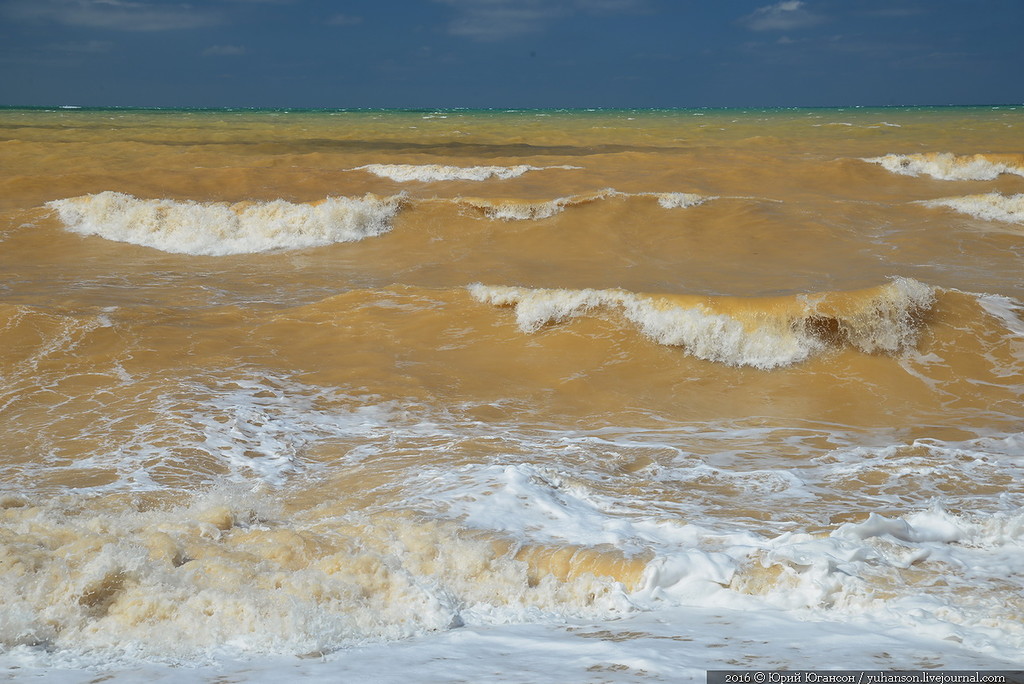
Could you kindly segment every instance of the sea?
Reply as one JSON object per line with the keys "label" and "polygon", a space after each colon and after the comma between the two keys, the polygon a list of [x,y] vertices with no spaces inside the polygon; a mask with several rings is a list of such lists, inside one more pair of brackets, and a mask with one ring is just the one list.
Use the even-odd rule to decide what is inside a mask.
{"label": "sea", "polygon": [[716,669],[1007,670],[1024,664],[1024,106],[615,110],[255,110],[0,108],[0,680],[88,682],[372,682],[376,683],[699,682]]}

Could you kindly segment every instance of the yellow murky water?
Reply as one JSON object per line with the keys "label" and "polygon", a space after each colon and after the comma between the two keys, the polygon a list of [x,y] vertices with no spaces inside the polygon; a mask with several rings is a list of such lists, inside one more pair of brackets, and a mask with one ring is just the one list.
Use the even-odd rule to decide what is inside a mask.
{"label": "yellow murky water", "polygon": [[[396,638],[474,621],[619,615],[670,595],[690,581],[792,609],[865,610],[932,595],[955,637],[968,644],[992,624],[1009,649],[1024,643],[1019,600],[968,560],[913,564],[906,558],[924,544],[959,544],[949,552],[1019,543],[1024,372],[1021,259],[1024,248],[1024,109],[951,109],[748,111],[449,112],[0,111],[0,492],[0,577],[15,591],[0,599],[0,644],[48,649],[137,649],[148,657],[190,657],[210,644],[243,643],[259,652],[329,650],[363,638]],[[871,572],[819,570],[820,561],[860,544],[874,553]],[[729,534],[744,536],[744,552],[723,541]],[[821,595],[792,588],[835,586]]]}

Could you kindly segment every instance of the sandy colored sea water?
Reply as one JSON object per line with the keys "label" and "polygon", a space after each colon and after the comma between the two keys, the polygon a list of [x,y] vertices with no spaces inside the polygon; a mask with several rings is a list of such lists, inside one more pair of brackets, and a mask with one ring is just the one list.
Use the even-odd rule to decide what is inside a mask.
{"label": "sandy colored sea water", "polygon": [[1021,669],[1024,647],[1024,278],[1024,107],[614,111],[286,111],[0,110],[0,630],[0,665],[9,677],[127,681],[362,677],[374,681],[698,681],[713,667]]}

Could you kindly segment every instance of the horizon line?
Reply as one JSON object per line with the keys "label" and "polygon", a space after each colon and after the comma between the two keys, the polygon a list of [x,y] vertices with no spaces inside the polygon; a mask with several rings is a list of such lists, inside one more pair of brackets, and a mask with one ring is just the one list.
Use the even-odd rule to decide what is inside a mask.
{"label": "horizon line", "polygon": [[80,105],[64,103],[44,105],[0,104],[0,110],[11,110],[78,111],[83,110],[106,111],[227,111],[328,112],[406,112],[410,113],[427,112],[530,112],[535,111],[558,112],[597,112],[608,111],[661,112],[702,110],[707,111],[761,110],[846,109],[913,109],[950,108],[995,108],[1024,106],[1024,102],[1014,103],[1001,103],[943,104],[920,104],[794,105],[731,105],[727,106],[705,105],[681,106],[571,106],[524,107],[508,106],[473,107],[469,106],[384,106],[330,107],[280,106],[240,106],[234,105],[218,106],[196,105]]}

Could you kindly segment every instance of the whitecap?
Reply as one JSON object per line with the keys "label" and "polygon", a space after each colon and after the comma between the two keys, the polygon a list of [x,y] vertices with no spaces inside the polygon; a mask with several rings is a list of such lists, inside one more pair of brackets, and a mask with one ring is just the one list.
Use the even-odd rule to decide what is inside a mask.
{"label": "whitecap", "polygon": [[125,193],[107,191],[96,194],[51,201],[46,206],[53,209],[68,230],[84,235],[95,235],[111,240],[155,248],[166,252],[216,256],[304,248],[355,241],[388,232],[403,202],[400,196],[382,198],[369,194],[362,198],[332,197],[317,203],[293,203],[282,200],[229,203],[206,203],[165,199],[140,199]]}
{"label": "whitecap", "polygon": [[473,298],[495,306],[514,306],[518,327],[525,333],[535,333],[543,327],[603,308],[619,312],[647,337],[662,345],[682,347],[691,356],[732,366],[751,366],[767,370],[799,362],[836,344],[847,344],[868,353],[894,353],[913,345],[918,331],[918,311],[931,307],[935,296],[933,288],[912,279],[896,278],[887,285],[849,293],[836,292],[768,299],[711,298],[694,296],[638,294],[620,290],[597,290],[539,289],[487,286],[479,283],[468,286]]}
{"label": "whitecap", "polygon": [[867,162],[878,164],[890,172],[902,175],[915,176],[928,175],[939,180],[992,180],[1003,174],[1014,174],[1024,176],[1024,166],[991,159],[981,154],[960,156],[949,153],[929,153],[925,154],[888,154],[881,157],[862,159]]}
{"label": "whitecap", "polygon": [[973,217],[988,221],[998,221],[1010,223],[1024,224],[1024,194],[1005,196],[998,193],[989,193],[955,197],[944,198],[921,202],[927,207],[945,207]]}
{"label": "whitecap", "polygon": [[564,165],[560,166],[539,167],[528,165],[502,166],[480,166],[462,167],[449,165],[427,164],[423,165],[407,164],[368,164],[351,170],[364,170],[375,175],[399,182],[433,182],[463,180],[468,181],[482,181],[494,178],[505,180],[518,177],[528,172],[555,169],[576,169],[581,167]]}
{"label": "whitecap", "polygon": [[491,219],[510,221],[539,220],[553,217],[568,208],[611,198],[655,198],[660,206],[666,209],[676,209],[693,207],[717,198],[688,193],[674,192],[657,193],[653,192],[627,193],[608,188],[598,192],[560,197],[551,200],[533,201],[485,199],[481,198],[459,198],[455,202],[478,210]]}

